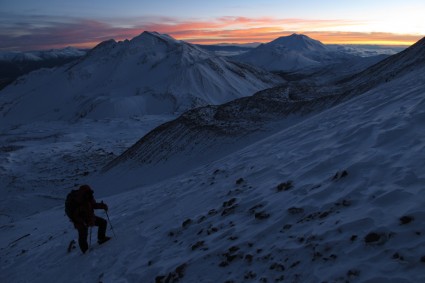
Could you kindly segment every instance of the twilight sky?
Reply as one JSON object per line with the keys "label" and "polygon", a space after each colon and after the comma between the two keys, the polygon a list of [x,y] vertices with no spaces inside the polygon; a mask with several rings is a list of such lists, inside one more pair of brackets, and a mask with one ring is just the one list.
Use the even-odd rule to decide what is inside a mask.
{"label": "twilight sky", "polygon": [[177,39],[203,44],[224,43],[268,42],[280,36],[288,35],[294,32],[301,33],[326,43],[411,45],[425,35],[425,21],[423,15],[425,8],[425,0],[359,0],[353,1],[331,0],[264,0],[260,1],[246,0],[217,0],[211,1],[187,0],[39,0],[0,0],[0,50],[30,50],[68,47],[92,47],[102,41],[113,38],[117,40],[130,39],[146,30],[169,34]]}

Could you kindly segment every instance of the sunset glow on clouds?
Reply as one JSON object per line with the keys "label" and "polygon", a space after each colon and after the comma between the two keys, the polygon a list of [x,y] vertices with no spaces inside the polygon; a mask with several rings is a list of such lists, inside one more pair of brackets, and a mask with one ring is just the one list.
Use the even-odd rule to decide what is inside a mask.
{"label": "sunset glow on clouds", "polygon": [[[43,7],[34,6],[17,15],[16,7],[11,4],[9,10],[0,13],[0,50],[32,50],[73,46],[83,48],[90,48],[102,41],[110,39],[121,40],[130,39],[146,30],[169,34],[177,39],[200,44],[233,43],[268,42],[278,37],[300,32],[325,43],[410,45],[424,36],[425,26],[420,10],[415,9],[420,2],[413,1],[411,6],[406,0],[402,6],[385,10],[381,9],[375,11],[372,18],[361,12],[356,18],[356,8],[340,10],[347,14],[336,13],[331,19],[329,15],[334,7],[328,5],[327,12],[319,13],[314,18],[310,10],[299,12],[293,7],[291,14],[287,6],[281,11],[287,11],[288,17],[279,17],[274,16],[271,10],[263,10],[264,14],[268,13],[272,16],[254,16],[248,9],[254,9],[253,1],[245,1],[245,6],[225,6],[229,9],[223,12],[214,6],[209,7],[214,17],[207,16],[207,12],[200,9],[198,18],[193,17],[193,11],[187,18],[181,14],[185,11],[176,9],[175,13],[167,12],[156,16],[141,9],[139,17],[136,10],[131,13],[119,9],[115,13],[98,11],[90,17],[90,12],[80,13],[78,17],[73,16],[72,5],[68,14],[64,11],[54,13]],[[233,11],[248,14],[244,16],[229,16],[221,13]],[[109,1],[93,1],[99,4],[113,4]],[[306,14],[306,17],[289,17],[292,13],[295,16]],[[123,2],[139,3],[144,1],[128,1]],[[172,1],[163,1],[170,5]],[[14,0],[24,2],[29,0]],[[327,17],[319,18],[322,14]],[[190,7],[195,11],[197,7]],[[271,3],[275,1],[263,1]]]}

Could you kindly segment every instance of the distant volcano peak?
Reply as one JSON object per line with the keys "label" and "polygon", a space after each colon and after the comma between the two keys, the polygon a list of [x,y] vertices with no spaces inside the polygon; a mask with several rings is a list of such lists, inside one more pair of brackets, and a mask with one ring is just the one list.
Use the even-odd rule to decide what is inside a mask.
{"label": "distant volcano peak", "polygon": [[161,34],[156,32],[144,31],[144,32],[130,40],[131,43],[155,44],[159,42],[167,43],[168,44],[172,44],[181,43],[181,42],[166,34]]}
{"label": "distant volcano peak", "polygon": [[290,49],[299,51],[308,50],[312,51],[317,50],[321,51],[322,50],[327,50],[327,48],[324,44],[317,40],[315,40],[305,35],[293,33],[292,35],[280,37],[265,45],[276,46],[281,46]]}

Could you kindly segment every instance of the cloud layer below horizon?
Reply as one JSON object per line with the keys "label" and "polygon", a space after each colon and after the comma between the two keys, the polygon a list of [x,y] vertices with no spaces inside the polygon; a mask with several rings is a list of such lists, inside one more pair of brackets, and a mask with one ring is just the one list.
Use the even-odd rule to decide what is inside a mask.
{"label": "cloud layer below horizon", "polygon": [[256,18],[244,17],[221,17],[210,20],[184,20],[168,17],[150,17],[127,19],[112,19],[94,20],[85,18],[69,17],[68,18],[36,15],[21,17],[18,22],[10,15],[0,14],[0,50],[35,50],[57,48],[72,46],[80,48],[90,48],[101,42],[112,38],[116,40],[131,39],[146,30],[169,34],[177,39],[199,44],[235,43],[268,42],[278,37],[288,35],[295,32],[305,34],[324,43],[410,45],[420,39],[424,35],[412,34],[398,34],[386,32],[365,32],[362,27],[368,24],[360,21],[340,20],[282,19],[263,17]]}

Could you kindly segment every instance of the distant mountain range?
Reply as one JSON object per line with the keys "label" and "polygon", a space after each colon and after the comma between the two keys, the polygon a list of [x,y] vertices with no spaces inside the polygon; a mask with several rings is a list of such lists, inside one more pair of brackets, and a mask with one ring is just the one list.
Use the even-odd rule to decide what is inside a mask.
{"label": "distant mountain range", "polygon": [[[297,34],[278,38],[272,42],[253,48],[241,46],[199,46],[176,40],[170,36],[153,32],[145,32],[131,40],[119,42],[112,40],[103,42],[91,50],[87,51],[70,48],[59,50],[40,51],[21,53],[0,53],[0,69],[7,73],[13,73],[12,78],[3,73],[3,85],[7,84],[21,74],[42,67],[60,67],[53,69],[42,69],[20,78],[1,92],[0,103],[0,111],[5,121],[9,120],[17,123],[35,119],[46,120],[54,119],[74,121],[84,117],[99,119],[107,117],[125,117],[156,114],[180,113],[199,106],[222,104],[235,99],[251,95],[258,91],[275,86],[285,81],[267,71],[286,72],[283,76],[286,80],[314,77],[318,80],[338,80],[345,79],[385,58],[385,55],[364,58],[351,54],[341,47],[329,46],[303,35]],[[41,107],[33,107],[34,103],[38,103]],[[233,54],[238,56],[220,56]]]}
{"label": "distant mountain range", "polygon": [[[252,96],[238,99],[222,105],[204,107],[188,111],[178,118],[155,129],[142,138],[119,157],[106,166],[104,170],[110,170],[115,167],[132,168],[146,174],[146,181],[155,179],[155,175],[148,172],[159,170],[171,175],[181,173],[175,162],[184,163],[190,168],[190,164],[205,164],[219,158],[220,154],[225,155],[230,151],[241,148],[265,136],[264,132],[281,130],[313,115],[347,101],[363,93],[409,73],[413,73],[425,68],[425,38],[399,54],[391,56],[384,60],[357,74],[333,84],[313,84],[306,82],[286,83],[280,86],[262,91]],[[303,41],[299,44],[292,45],[298,50],[304,50],[327,49],[316,42]]]}
{"label": "distant mountain range", "polygon": [[32,71],[43,68],[48,68],[57,67],[73,61],[85,55],[86,51],[70,47],[62,49],[57,49],[42,51],[16,52],[0,52],[0,90],[12,82],[19,77]]}
{"label": "distant mountain range", "polygon": [[[88,51],[69,47],[62,49],[55,49],[43,51],[13,52],[0,52],[0,90],[12,82],[20,76],[41,68],[47,68],[58,67],[82,57]],[[405,47],[389,46],[365,45],[324,45],[319,42],[302,35],[294,35],[287,37],[282,37],[265,45],[286,45],[291,37],[299,37],[295,40],[314,43],[320,46],[324,46],[330,51],[353,55],[356,57],[377,57],[371,60],[372,62],[384,58],[377,55],[385,56],[392,55],[403,50]],[[252,43],[242,44],[233,43],[229,44],[201,45],[196,46],[214,53],[217,55],[227,57],[240,55],[252,51],[257,47],[264,44],[257,42]],[[270,55],[261,54],[262,52],[257,50],[255,53],[259,52],[263,59],[273,62],[271,68],[277,71],[298,71],[317,64],[307,58],[302,54],[286,55],[286,59],[280,58],[277,60],[288,60],[293,62],[284,62],[284,67],[279,66],[275,67],[273,64],[279,64],[272,58],[266,59]],[[236,57],[236,61],[252,61],[251,64],[258,64],[260,67],[268,69],[268,63],[263,60],[251,60],[247,54],[240,58]],[[365,63],[355,62],[349,62],[348,65],[354,64],[358,65],[354,70],[361,69]],[[300,64],[296,63],[291,67],[295,60],[300,60]],[[322,68],[322,63],[318,65]],[[366,58],[365,62],[370,61]]]}
{"label": "distant mountain range", "polygon": [[0,109],[4,121],[10,121],[16,123],[34,120],[77,120],[84,117],[94,118],[129,117],[134,115],[165,114],[182,112],[197,107],[212,104],[221,104],[237,98],[251,95],[260,90],[274,86],[283,81],[279,77],[268,72],[242,63],[231,61],[224,57],[220,57],[196,46],[185,42],[176,40],[169,36],[152,32],[145,32],[129,41],[117,42],[111,40],[103,42],[91,50],[83,57],[71,64],[55,69],[45,69],[30,73],[2,91],[0,99],[2,105]]}

